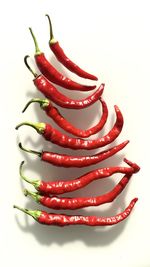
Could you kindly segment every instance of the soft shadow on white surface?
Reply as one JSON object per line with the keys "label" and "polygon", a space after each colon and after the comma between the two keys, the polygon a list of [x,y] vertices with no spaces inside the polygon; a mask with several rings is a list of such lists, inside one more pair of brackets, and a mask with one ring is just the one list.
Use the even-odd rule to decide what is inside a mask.
{"label": "soft shadow on white surface", "polygon": [[[129,218],[126,220],[114,226],[99,227],[77,226],[58,227],[54,226],[48,226],[40,225],[36,222],[31,225],[28,221],[27,215],[24,215],[25,221],[25,225],[20,225],[18,217],[22,215],[16,215],[16,221],[21,231],[32,234],[37,240],[37,241],[43,245],[50,245],[56,243],[61,246],[65,244],[70,242],[79,241],[84,242],[88,246],[105,246],[111,243],[121,234],[124,229],[125,231],[125,226]],[[90,215],[101,216],[107,216],[114,215],[119,212],[125,208],[125,203],[124,201],[126,192],[125,194],[124,191],[118,200],[114,201],[110,208],[105,212],[99,212],[91,211],[93,212],[79,211],[75,211],[76,214]],[[29,201],[25,208],[31,208],[31,204],[33,210],[38,208]],[[60,211],[57,213],[61,213]],[[68,213],[67,212],[62,213]]]}
{"label": "soft shadow on white surface", "polygon": [[[50,245],[54,243],[61,245],[70,242],[76,241],[80,241],[84,242],[88,246],[104,246],[114,241],[121,233],[124,230],[127,220],[115,226],[111,227],[97,227],[93,228],[85,226],[75,226],[65,227],[61,228],[53,226],[49,227],[40,225],[36,222],[29,225],[27,215],[24,216],[25,220],[25,226],[20,225],[18,217],[22,215],[16,214],[16,220],[18,225],[23,232],[28,233],[34,235],[38,242],[44,245]],[[71,178],[77,177],[93,169],[99,168],[103,166],[99,164],[85,168],[80,169],[76,168],[59,168],[50,165],[46,163],[39,163],[39,159],[35,159],[31,160],[26,153],[22,152],[22,153],[25,158],[26,164],[24,167],[24,173],[29,170],[36,171],[37,175],[45,180],[58,179],[66,179],[70,178],[70,169],[71,171]],[[87,196],[96,195],[100,195],[105,193],[112,189],[117,182],[114,175],[113,177],[106,179],[102,179],[98,181],[93,182],[86,187],[70,194],[65,194],[66,198],[68,195],[72,197]],[[85,209],[73,211],[57,211],[51,210],[48,212],[54,212],[72,214],[94,215],[99,216],[109,216],[114,215],[119,212],[125,208],[125,196],[127,192],[128,186],[115,201],[111,204],[109,204],[110,208],[101,212],[96,208],[94,212],[94,206],[92,211],[86,211]],[[123,155],[120,153],[114,156],[106,161],[103,165],[110,166],[120,165],[122,162]],[[42,209],[42,206],[36,204],[31,200],[29,198],[25,207],[25,208],[32,209]],[[21,186],[22,190],[27,184],[21,182]],[[122,175],[119,175],[120,180]],[[43,209],[48,211],[48,209],[44,208]],[[36,178],[35,176],[32,178]]]}
{"label": "soft shadow on white surface", "polygon": [[[21,155],[22,153],[22,158],[25,162],[24,171],[28,170],[32,170],[36,175],[32,178],[36,178],[35,176],[45,180],[69,179],[73,179],[78,177],[83,174],[98,168],[114,166],[118,166],[122,165],[127,166],[123,161],[124,155],[125,155],[123,150],[119,152],[113,156],[97,164],[92,165],[87,167],[79,168],[68,168],[53,166],[53,165],[46,162],[41,161],[40,157],[36,156],[37,155],[32,155],[23,151],[20,151]],[[59,147],[55,145],[46,146],[46,149],[44,145],[43,144],[42,149],[36,148],[41,145],[41,139],[35,143],[32,138],[29,136],[23,141],[23,145],[28,148],[34,149],[40,151],[43,149],[45,150],[52,151],[58,153],[64,153],[64,149]],[[91,155],[97,153],[106,149],[107,148],[102,148],[102,149],[94,151],[74,151],[67,149],[65,151],[66,154],[71,155],[77,156],[80,155],[80,156]],[[20,141],[21,141],[21,137],[17,135],[17,146]],[[113,146],[112,144],[111,147],[116,145],[116,142],[113,142]]]}
{"label": "soft shadow on white surface", "polygon": [[[77,226],[60,227],[52,226],[44,226],[37,223],[30,224],[26,215],[25,216],[25,226],[21,225],[18,219],[20,215],[16,214],[16,221],[18,225],[23,232],[32,234],[37,240],[40,243],[47,246],[55,243],[62,245],[69,242],[78,241],[82,241],[88,246],[105,246],[112,242],[121,234],[125,227],[127,220],[115,226],[110,227],[99,227]],[[33,157],[27,153],[21,152],[26,163],[24,167],[24,173],[27,169],[37,173],[40,178],[45,180],[68,179],[75,178],[94,169],[107,166],[119,166],[122,162],[124,153],[120,152],[100,164],[93,165],[85,168],[65,168],[53,166],[46,163],[39,162],[40,158]],[[99,103],[95,103],[91,108],[82,111],[75,111],[58,108],[64,116],[74,124],[81,128],[89,128],[97,118],[101,117],[101,111]],[[98,150],[87,151],[81,150],[75,151],[57,146],[47,142],[41,137],[35,140],[32,136],[29,135],[24,138],[23,143],[26,147],[37,150],[43,144],[42,149],[52,151],[58,153],[64,153],[74,155],[90,155],[98,153],[98,152],[106,149],[106,147],[101,148]],[[100,211],[101,207],[91,210],[82,209],[74,211],[59,211],[49,210],[45,208],[44,209],[52,213],[81,214],[86,216],[90,215],[101,216],[112,216],[124,210],[125,206],[125,197],[127,189],[125,189],[117,199],[113,203],[109,204],[109,209]],[[65,194],[66,198],[68,196],[72,197],[100,195],[109,191],[116,185],[115,175],[114,177],[93,182],[86,187],[76,192]],[[47,121],[63,132],[64,131],[55,125],[44,113],[36,103],[34,107],[34,112],[39,122]],[[98,138],[102,136],[111,129],[115,119],[114,114],[110,114],[108,131],[104,129],[91,139]],[[25,207],[25,208],[32,209],[43,209],[42,206],[35,203],[29,198]],[[31,98],[36,97],[41,97],[38,91],[32,91],[34,84],[30,91],[27,91],[27,96]],[[80,98],[84,98],[86,94],[69,92],[74,98],[77,93]],[[17,137],[17,145],[21,140],[21,133],[19,130]],[[124,140],[119,141],[115,140],[110,146],[111,148]],[[26,185],[21,180],[21,188],[23,189]],[[61,88],[61,92],[67,93],[67,90]],[[62,70],[58,63],[57,69]],[[30,119],[30,109],[28,109],[28,113]],[[77,121],[78,117],[81,120]],[[91,92],[87,93],[91,95]],[[78,114],[77,116],[72,114]]]}

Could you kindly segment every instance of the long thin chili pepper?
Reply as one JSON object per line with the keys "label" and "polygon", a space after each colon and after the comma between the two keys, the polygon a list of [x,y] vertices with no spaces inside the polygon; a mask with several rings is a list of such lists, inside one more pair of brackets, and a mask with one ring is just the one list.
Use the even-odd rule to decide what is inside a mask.
{"label": "long thin chili pepper", "polygon": [[28,107],[31,103],[39,103],[41,108],[45,111],[45,113],[57,123],[61,128],[70,133],[78,137],[85,138],[86,138],[99,132],[104,126],[107,120],[108,116],[108,110],[107,106],[105,102],[102,98],[102,97],[99,99],[102,105],[102,115],[98,123],[94,126],[86,130],[81,129],[77,128],[66,119],[65,119],[56,107],[54,107],[51,101],[47,99],[43,99],[35,98],[30,100],[26,105],[22,112],[24,112]]}
{"label": "long thin chili pepper", "polygon": [[39,91],[43,94],[44,94],[46,98],[50,99],[52,101],[56,104],[64,108],[73,109],[82,109],[87,107],[95,103],[101,96],[103,92],[105,84],[103,82],[96,91],[87,97],[83,99],[72,99],[59,92],[53,85],[53,84],[48,81],[43,75],[38,75],[32,70],[27,61],[27,60],[29,56],[27,54],[24,59],[25,64],[32,74],[34,75],[35,79],[33,80],[34,84]]}
{"label": "long thin chili pepper", "polygon": [[114,174],[117,173],[122,173],[127,175],[138,172],[141,168],[136,164],[130,161],[125,158],[124,161],[131,167],[121,167],[117,166],[104,168],[100,168],[95,170],[93,170],[85,174],[80,177],[70,180],[45,181],[36,179],[37,180],[31,180],[22,174],[22,167],[24,163],[24,161],[20,164],[20,168],[19,169],[21,178],[27,182],[33,185],[37,191],[38,190],[40,193],[47,194],[62,194],[67,192],[71,192],[82,188],[84,187],[93,181],[100,179],[109,177]]}
{"label": "long thin chili pepper", "polygon": [[73,150],[82,149],[89,150],[99,148],[107,145],[114,141],[119,135],[121,132],[123,125],[123,117],[121,112],[117,106],[114,106],[116,114],[116,121],[112,129],[104,136],[98,139],[94,140],[87,140],[76,138],[71,137],[66,135],[62,133],[58,130],[54,128],[49,124],[45,123],[38,123],[24,122],[17,125],[16,128],[17,129],[25,125],[33,127],[36,131],[44,137],[47,141],[51,141],[53,143],[66,148],[75,149]]}
{"label": "long thin chili pepper", "polygon": [[119,151],[123,149],[129,142],[128,140],[120,144],[108,149],[101,152],[97,154],[88,156],[72,156],[64,154],[60,154],[47,151],[42,151],[40,152],[29,149],[24,148],[20,142],[19,145],[19,146],[23,151],[34,154],[40,157],[41,160],[48,163],[58,166],[65,167],[78,167],[78,168],[92,165],[100,162],[106,159],[107,159],[115,154]]}
{"label": "long thin chili pepper", "polygon": [[68,198],[53,196],[51,197],[46,195],[42,195],[37,192],[32,192],[26,189],[24,191],[24,195],[26,196],[28,195],[37,202],[49,208],[56,209],[68,209],[72,210],[93,206],[97,206],[114,201],[115,198],[121,193],[128,183],[132,175],[133,174],[128,175],[130,174],[124,176],[114,188],[110,191],[102,195],[94,197],[82,197],[72,198]]}
{"label": "long thin chili pepper", "polygon": [[14,204],[14,208],[16,208],[25,213],[31,216],[38,222],[42,224],[49,225],[63,226],[72,225],[77,225],[98,226],[114,225],[122,221],[127,218],[130,214],[134,206],[138,199],[139,198],[134,198],[126,208],[125,210],[118,214],[113,216],[107,217],[90,216],[74,215],[56,214],[52,213],[48,213],[44,211],[36,210],[30,210],[21,208],[15,205]]}
{"label": "long thin chili pepper", "polygon": [[35,60],[38,67],[42,74],[50,81],[60,86],[70,90],[89,91],[94,89],[97,87],[94,85],[83,85],[76,82],[66,77],[57,70],[46,58],[43,52],[40,51],[37,41],[33,32],[31,28],[29,28],[30,31],[34,41],[35,47]]}
{"label": "long thin chili pepper", "polygon": [[92,80],[98,80],[98,78],[97,77],[93,75],[88,73],[82,69],[67,57],[63,50],[60,46],[58,41],[55,40],[53,33],[52,24],[49,15],[46,14],[47,17],[49,22],[50,32],[50,37],[49,44],[50,48],[53,52],[57,59],[68,69],[72,72],[83,78],[89,79]]}

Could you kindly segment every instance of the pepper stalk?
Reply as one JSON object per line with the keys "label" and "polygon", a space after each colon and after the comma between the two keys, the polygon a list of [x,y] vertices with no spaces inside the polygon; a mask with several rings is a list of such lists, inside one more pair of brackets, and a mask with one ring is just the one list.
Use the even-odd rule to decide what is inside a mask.
{"label": "pepper stalk", "polygon": [[22,126],[26,125],[31,127],[35,129],[39,134],[43,134],[45,130],[46,126],[46,124],[44,123],[36,123],[28,122],[24,122],[19,124],[14,128],[17,130]]}
{"label": "pepper stalk", "polygon": [[35,47],[35,55],[39,55],[42,54],[41,49],[40,51],[39,46],[36,38],[31,28],[29,26],[29,29],[33,39]]}
{"label": "pepper stalk", "polygon": [[13,208],[15,208],[23,212],[32,217],[37,221],[38,221],[39,217],[40,217],[42,212],[39,210],[30,210],[22,208],[16,205],[14,205]]}
{"label": "pepper stalk", "polygon": [[24,189],[24,195],[27,196],[29,195],[30,196],[38,203],[40,202],[41,196],[41,195],[36,192],[32,192],[26,189]]}
{"label": "pepper stalk", "polygon": [[50,46],[51,44],[55,44],[57,42],[54,37],[52,23],[49,15],[48,14],[44,15],[48,18],[49,24],[50,38],[49,42]]}
{"label": "pepper stalk", "polygon": [[37,191],[40,186],[41,181],[37,179],[38,180],[31,180],[24,175],[22,170],[23,164],[24,166],[24,161],[22,161],[19,168],[19,173],[21,178],[28,183],[34,186],[36,190],[37,188]]}
{"label": "pepper stalk", "polygon": [[50,100],[46,99],[34,98],[32,99],[27,103],[22,111],[23,114],[29,106],[30,104],[35,103],[39,103],[41,108],[44,110],[46,108],[50,105],[52,105]]}
{"label": "pepper stalk", "polygon": [[19,145],[20,149],[26,152],[34,154],[40,157],[42,156],[42,152],[37,151],[25,148],[26,147],[23,147],[21,142],[17,145]]}

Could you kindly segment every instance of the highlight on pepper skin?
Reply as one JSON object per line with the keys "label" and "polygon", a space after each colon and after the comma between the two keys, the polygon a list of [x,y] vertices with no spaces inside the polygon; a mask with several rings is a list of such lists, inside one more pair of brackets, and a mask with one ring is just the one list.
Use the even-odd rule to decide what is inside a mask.
{"label": "highlight on pepper skin", "polygon": [[65,209],[73,210],[88,207],[95,206],[99,206],[103,204],[110,203],[115,200],[118,196],[124,189],[127,185],[129,181],[132,176],[132,174],[127,174],[129,175],[124,175],[124,176],[114,188],[110,191],[102,195],[101,195],[94,197],[78,197],[70,198],[54,196],[42,195],[41,193],[35,192],[29,191],[31,190],[24,189],[24,195],[26,196],[30,196],[35,202],[39,203],[44,206],[53,209]]}
{"label": "highlight on pepper skin", "polygon": [[[26,105],[22,112],[26,110],[31,103],[38,103],[47,116],[52,119],[60,127],[64,130],[76,136],[77,137],[71,137],[54,128],[51,124],[45,123],[34,123],[26,121],[17,125],[16,128],[17,129],[24,125],[31,126],[48,141],[63,147],[73,149],[83,149],[87,150],[100,148],[112,143],[119,136],[122,131],[124,120],[121,112],[117,105],[114,106],[116,116],[116,120],[109,132],[100,138],[88,140],[81,139],[95,134],[102,130],[108,118],[108,109],[106,104],[102,97],[104,90],[105,84],[101,83],[99,87],[91,94],[84,98],[80,99],[72,99],[60,92],[52,83],[60,86],[66,89],[80,91],[90,91],[96,88],[96,85],[92,85],[80,84],[63,75],[48,61],[43,52],[40,51],[37,40],[31,28],[29,28],[31,34],[34,42],[35,49],[34,60],[41,74],[38,75],[28,64],[28,55],[24,57],[24,63],[34,77],[33,82],[36,89],[46,97],[46,99],[35,98],[30,100]],[[114,166],[98,168],[73,179],[67,180],[61,180],[61,179],[46,181],[38,179],[30,179],[24,175],[22,169],[24,161],[21,162],[19,169],[20,176],[22,180],[34,186],[35,192],[25,189],[24,196],[30,196],[33,200],[42,205],[49,208],[58,210],[62,209],[67,210],[72,210],[100,205],[112,202],[121,194],[135,173],[139,172],[140,166],[124,157],[124,162],[129,166]],[[138,198],[134,198],[123,211],[112,216],[105,217],[93,216],[71,215],[55,213],[51,213],[41,210],[30,210],[14,205],[14,207],[32,217],[40,224],[60,226],[78,225],[97,226],[105,226],[114,225],[126,219],[131,213]],[[93,165],[101,162],[113,156],[124,148],[129,142],[129,140],[122,142],[97,153],[97,154],[82,156],[76,156],[56,153],[49,151],[37,151],[25,147],[19,142],[19,147],[22,151],[33,154],[39,157],[41,161],[60,167],[75,167],[80,168]],[[95,104],[98,100],[102,109],[101,117],[96,125],[86,130],[79,129],[66,119],[54,105],[53,107],[53,102],[60,107],[70,109],[83,109]],[[78,190],[99,179],[107,178],[117,173],[124,175],[111,190],[102,195],[86,197],[61,197],[57,195]],[[50,17],[46,14],[49,24],[50,35],[49,46],[58,61],[68,69],[80,77],[91,80],[98,81],[97,77],[85,71],[68,58],[59,43],[54,37],[52,23]]]}
{"label": "highlight on pepper skin", "polygon": [[114,125],[110,131],[104,136],[98,139],[94,140],[85,140],[77,138],[73,138],[62,133],[58,130],[52,127],[50,124],[46,123],[40,123],[24,122],[17,125],[16,127],[17,131],[20,127],[25,125],[33,127],[37,132],[43,136],[45,140],[50,141],[53,143],[66,148],[75,149],[82,149],[89,150],[99,148],[107,145],[111,143],[118,137],[122,130],[123,124],[123,117],[121,112],[117,106],[115,104],[114,109],[115,107],[116,117],[116,121]]}
{"label": "highlight on pepper skin", "polygon": [[97,77],[89,73],[88,73],[82,69],[76,64],[68,58],[61,47],[59,43],[54,37],[52,23],[49,15],[47,13],[46,16],[48,19],[49,23],[50,35],[49,46],[52,51],[56,57],[58,61],[64,65],[67,69],[79,76],[86,79],[95,80],[97,81],[98,79]]}
{"label": "highlight on pepper skin", "polygon": [[129,165],[128,166],[128,167],[119,166],[115,166],[103,168],[96,169],[89,172],[79,177],[69,180],[63,180],[58,179],[55,181],[52,180],[52,178],[48,181],[41,180],[37,179],[32,180],[25,176],[22,169],[24,164],[24,161],[22,161],[19,168],[19,172],[21,179],[30,184],[34,186],[37,191],[41,193],[46,195],[51,194],[62,194],[73,191],[78,190],[86,186],[90,183],[99,179],[102,179],[107,178],[115,174],[119,173],[129,175],[136,173],[140,170],[140,168],[137,164],[130,161],[128,159],[124,158],[124,162]]}
{"label": "highlight on pepper skin", "polygon": [[34,154],[38,156],[41,160],[50,164],[61,167],[75,167],[79,168],[93,165],[105,160],[114,155],[118,152],[122,150],[129,142],[129,140],[128,140],[121,143],[120,144],[110,148],[102,151],[99,153],[93,155],[85,156],[72,156],[65,154],[61,154],[55,153],[48,151],[41,151],[41,152],[25,148],[25,146],[24,148],[20,142],[19,144],[19,148],[24,151],[28,153]]}
{"label": "highlight on pepper skin", "polygon": [[66,89],[72,90],[85,91],[89,91],[94,89],[97,87],[94,85],[83,85],[76,82],[66,77],[57,70],[46,58],[43,52],[40,51],[36,38],[31,28],[29,28],[31,34],[35,45],[35,60],[38,67],[41,73],[50,81]]}
{"label": "highlight on pepper skin", "polygon": [[46,115],[52,119],[57,125],[67,132],[72,134],[78,137],[85,138],[86,138],[97,133],[101,131],[105,125],[106,121],[107,123],[108,114],[108,110],[106,102],[100,96],[99,100],[102,106],[102,114],[98,123],[94,126],[86,130],[80,129],[76,127],[70,122],[66,119],[64,117],[57,108],[53,105],[51,101],[47,99],[42,99],[36,98],[32,99],[27,103],[22,112],[26,112],[25,111],[29,106],[29,105],[33,103],[37,103],[40,105],[41,109],[45,111]]}
{"label": "highlight on pepper skin", "polygon": [[32,70],[28,63],[28,59],[29,57],[27,54],[24,58],[24,62],[29,71],[31,72],[34,77],[34,78],[33,82],[38,91],[39,91],[47,98],[52,101],[59,106],[64,108],[73,109],[83,109],[88,107],[95,103],[95,102],[99,100],[99,99],[102,95],[104,90],[105,85],[103,82],[98,88],[98,89],[87,97],[82,99],[72,99],[66,96],[57,90],[56,87],[41,74],[39,75]]}
{"label": "highlight on pepper skin", "polygon": [[49,225],[61,226],[78,225],[97,226],[108,226],[117,224],[124,220],[129,216],[133,209],[138,199],[139,198],[134,198],[125,209],[125,210],[118,214],[113,216],[107,217],[90,216],[74,215],[58,214],[52,213],[48,213],[44,211],[38,210],[31,210],[20,208],[19,206],[15,205],[13,207],[23,212],[32,217],[38,222],[42,224]]}

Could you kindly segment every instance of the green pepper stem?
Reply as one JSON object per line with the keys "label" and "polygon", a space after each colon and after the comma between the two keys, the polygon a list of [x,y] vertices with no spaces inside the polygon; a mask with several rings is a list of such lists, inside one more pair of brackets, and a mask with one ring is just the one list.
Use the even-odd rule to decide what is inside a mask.
{"label": "green pepper stem", "polygon": [[25,126],[29,126],[35,129],[39,134],[43,134],[45,129],[46,125],[45,123],[34,123],[28,122],[24,122],[19,124],[14,128],[17,130],[22,126],[27,125]]}
{"label": "green pepper stem", "polygon": [[48,14],[44,15],[48,18],[49,24],[50,34],[50,38],[49,43],[52,44],[56,43],[57,42],[54,37],[52,23],[50,17]]}
{"label": "green pepper stem", "polygon": [[19,173],[21,178],[28,183],[32,184],[37,190],[38,190],[38,189],[40,185],[40,180],[31,180],[24,175],[22,169],[23,169],[24,161],[22,161],[19,168]]}
{"label": "green pepper stem", "polygon": [[38,221],[39,217],[40,217],[42,212],[38,210],[30,210],[22,208],[16,205],[14,205],[13,208],[15,208],[29,215],[34,218],[34,219]]}
{"label": "green pepper stem", "polygon": [[24,58],[24,62],[29,71],[32,73],[35,78],[38,76],[36,72],[32,71],[34,70],[29,66],[27,59],[29,58],[29,55],[26,55]]}
{"label": "green pepper stem", "polygon": [[34,98],[32,99],[27,103],[22,111],[22,113],[24,113],[31,103],[39,103],[41,108],[43,109],[49,105],[50,103],[51,102],[47,99],[44,99]]}
{"label": "green pepper stem", "polygon": [[40,202],[40,198],[41,198],[40,194],[39,194],[36,192],[32,192],[26,189],[24,189],[24,195],[27,196],[29,195],[30,196],[38,203]]}
{"label": "green pepper stem", "polygon": [[37,40],[31,28],[29,26],[29,29],[33,39],[35,47],[35,55],[40,55],[41,53],[40,49],[39,48]]}
{"label": "green pepper stem", "polygon": [[23,147],[21,141],[19,144],[20,149],[26,152],[34,154],[40,157],[42,156],[42,152],[35,151],[30,149],[27,149]]}

